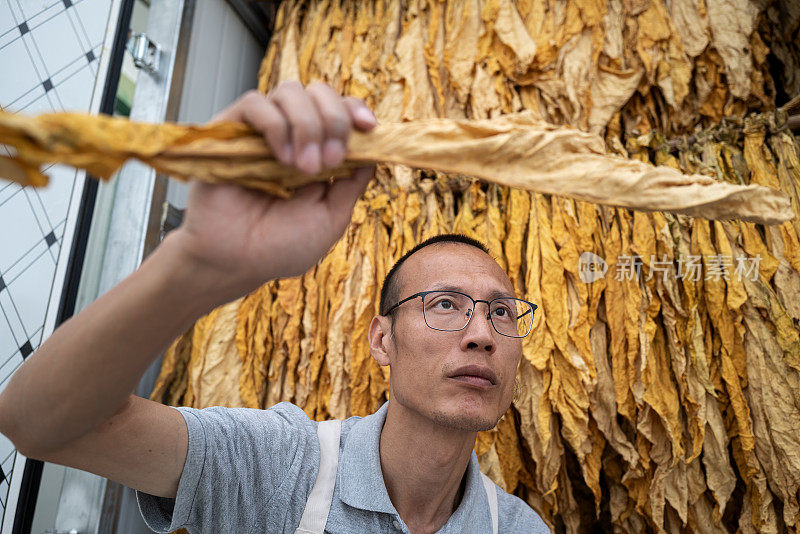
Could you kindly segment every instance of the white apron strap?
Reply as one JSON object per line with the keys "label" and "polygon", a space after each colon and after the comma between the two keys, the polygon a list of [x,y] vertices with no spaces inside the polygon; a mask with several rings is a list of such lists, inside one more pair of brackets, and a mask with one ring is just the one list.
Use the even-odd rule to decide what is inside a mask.
{"label": "white apron strap", "polygon": [[492,524],[492,534],[498,534],[498,504],[496,487],[492,480],[485,474],[481,473],[483,484],[488,498]]}
{"label": "white apron strap", "polygon": [[319,422],[318,429],[321,457],[318,475],[309,497],[301,520],[295,534],[324,534],[324,530],[328,517],[332,501],[336,479],[340,442],[341,420]]}

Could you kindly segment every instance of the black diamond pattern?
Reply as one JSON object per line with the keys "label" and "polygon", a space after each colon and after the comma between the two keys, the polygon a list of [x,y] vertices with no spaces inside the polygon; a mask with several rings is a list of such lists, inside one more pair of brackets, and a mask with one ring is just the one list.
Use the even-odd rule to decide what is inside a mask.
{"label": "black diamond pattern", "polygon": [[53,231],[50,232],[50,233],[45,236],[45,240],[48,246],[49,247],[53,245],[56,241]]}
{"label": "black diamond pattern", "polygon": [[71,0],[63,0],[63,2],[65,6],[65,8],[68,8],[72,6],[73,5]]}
{"label": "black diamond pattern", "polygon": [[33,351],[32,345],[31,345],[30,341],[26,341],[19,349],[23,358],[24,359],[28,357]]}
{"label": "black diamond pattern", "polygon": [[48,92],[53,89],[53,84],[52,82],[49,78],[42,82],[43,87],[46,92]]}
{"label": "black diamond pattern", "polygon": [[19,32],[20,30],[21,35],[24,35],[30,31],[30,30],[26,22],[24,22],[18,25]]}
{"label": "black diamond pattern", "polygon": [[0,291],[1,291],[6,288],[6,286],[5,282],[2,277],[1,275],[0,277]]}
{"label": "black diamond pattern", "polygon": [[96,57],[93,52],[93,51],[90,50],[90,51],[86,53],[86,57],[89,63],[92,63],[96,58]]}

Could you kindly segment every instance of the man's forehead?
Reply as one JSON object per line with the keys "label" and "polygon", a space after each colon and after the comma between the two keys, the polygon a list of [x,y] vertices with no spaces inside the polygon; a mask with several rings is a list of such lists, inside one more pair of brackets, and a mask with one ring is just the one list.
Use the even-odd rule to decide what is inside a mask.
{"label": "man's forehead", "polygon": [[491,292],[503,291],[513,297],[514,291],[507,274],[490,255],[471,245],[447,242],[434,244],[420,250],[408,258],[401,269],[401,283],[408,290],[418,291],[441,288],[469,290],[474,289]]}

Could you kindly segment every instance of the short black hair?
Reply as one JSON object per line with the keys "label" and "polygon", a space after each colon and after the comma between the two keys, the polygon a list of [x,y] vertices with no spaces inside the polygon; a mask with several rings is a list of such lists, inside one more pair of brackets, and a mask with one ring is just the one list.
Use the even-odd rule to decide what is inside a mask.
{"label": "short black hair", "polygon": [[402,256],[392,267],[384,279],[381,290],[379,310],[381,315],[386,315],[389,307],[395,304],[399,297],[399,290],[397,276],[398,271],[404,262],[411,256],[418,251],[431,245],[449,243],[455,243],[468,245],[476,248],[487,254],[490,254],[486,245],[479,241],[470,237],[459,234],[441,234],[432,237],[418,244]]}

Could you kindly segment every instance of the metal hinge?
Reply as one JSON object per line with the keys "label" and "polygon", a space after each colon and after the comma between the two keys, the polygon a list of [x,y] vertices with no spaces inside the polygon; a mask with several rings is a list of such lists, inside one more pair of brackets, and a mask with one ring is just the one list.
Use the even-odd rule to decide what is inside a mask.
{"label": "metal hinge", "polygon": [[154,75],[158,75],[161,56],[161,49],[159,45],[153,41],[144,33],[139,33],[133,32],[127,42],[126,48],[132,56],[134,64],[137,68],[145,70]]}

